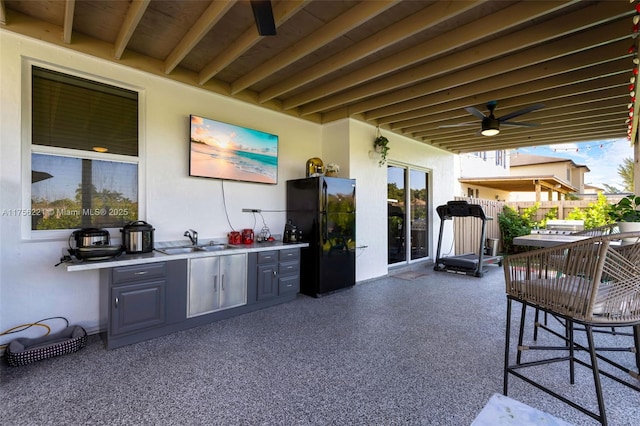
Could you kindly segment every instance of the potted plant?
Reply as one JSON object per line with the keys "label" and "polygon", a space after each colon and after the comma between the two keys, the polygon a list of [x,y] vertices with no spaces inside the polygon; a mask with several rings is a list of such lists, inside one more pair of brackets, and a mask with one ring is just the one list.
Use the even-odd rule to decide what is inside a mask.
{"label": "potted plant", "polygon": [[390,148],[388,147],[389,141],[385,136],[379,135],[374,141],[374,151],[380,154],[379,166],[385,165],[387,153]]}
{"label": "potted plant", "polygon": [[610,218],[617,222],[620,232],[625,232],[640,231],[640,197],[632,194],[623,198],[613,205],[608,213]]}

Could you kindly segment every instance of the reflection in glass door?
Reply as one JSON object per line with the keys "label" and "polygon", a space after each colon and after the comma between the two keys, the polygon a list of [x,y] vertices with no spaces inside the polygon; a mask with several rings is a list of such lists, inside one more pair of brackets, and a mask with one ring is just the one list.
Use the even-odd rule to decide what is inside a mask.
{"label": "reflection in glass door", "polygon": [[[429,204],[428,191],[429,184],[427,172],[406,167],[389,165],[388,170],[388,264],[395,264],[423,258],[429,256],[428,245],[428,208]],[[411,188],[407,193],[406,188]]]}
{"label": "reflection in glass door", "polygon": [[410,170],[410,214],[411,219],[410,226],[411,246],[411,251],[410,255],[412,260],[427,257],[427,243],[428,229],[427,225],[428,187],[428,175],[426,172],[417,170]]}
{"label": "reflection in glass door", "polygon": [[406,236],[405,221],[405,208],[406,204],[405,185],[406,177],[404,168],[392,166],[388,166],[388,192],[387,196],[388,212],[388,264],[392,264],[405,261],[406,257],[405,240]]}

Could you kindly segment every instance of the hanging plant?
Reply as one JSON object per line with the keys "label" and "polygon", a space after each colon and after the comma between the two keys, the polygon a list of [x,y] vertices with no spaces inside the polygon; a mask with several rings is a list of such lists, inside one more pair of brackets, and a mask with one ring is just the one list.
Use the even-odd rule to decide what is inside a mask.
{"label": "hanging plant", "polygon": [[390,149],[388,145],[389,141],[385,136],[379,135],[374,141],[374,151],[380,154],[379,166],[386,164],[386,159],[387,153]]}

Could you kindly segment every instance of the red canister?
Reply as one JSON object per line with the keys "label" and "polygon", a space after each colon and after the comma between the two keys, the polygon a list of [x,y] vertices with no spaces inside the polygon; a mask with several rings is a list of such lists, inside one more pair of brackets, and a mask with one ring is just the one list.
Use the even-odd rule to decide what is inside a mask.
{"label": "red canister", "polygon": [[243,244],[252,244],[254,240],[254,233],[252,229],[243,229],[242,234],[242,240]]}
{"label": "red canister", "polygon": [[239,231],[233,231],[228,234],[228,243],[234,245],[238,245],[242,243],[242,237]]}

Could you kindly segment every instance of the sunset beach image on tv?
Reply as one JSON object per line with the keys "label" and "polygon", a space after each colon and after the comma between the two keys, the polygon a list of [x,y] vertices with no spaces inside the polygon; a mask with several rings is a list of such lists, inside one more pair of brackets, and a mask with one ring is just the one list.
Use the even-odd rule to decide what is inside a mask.
{"label": "sunset beach image on tv", "polygon": [[278,148],[278,136],[260,131],[197,116],[190,115],[190,176],[233,180],[272,184],[277,184]]}

